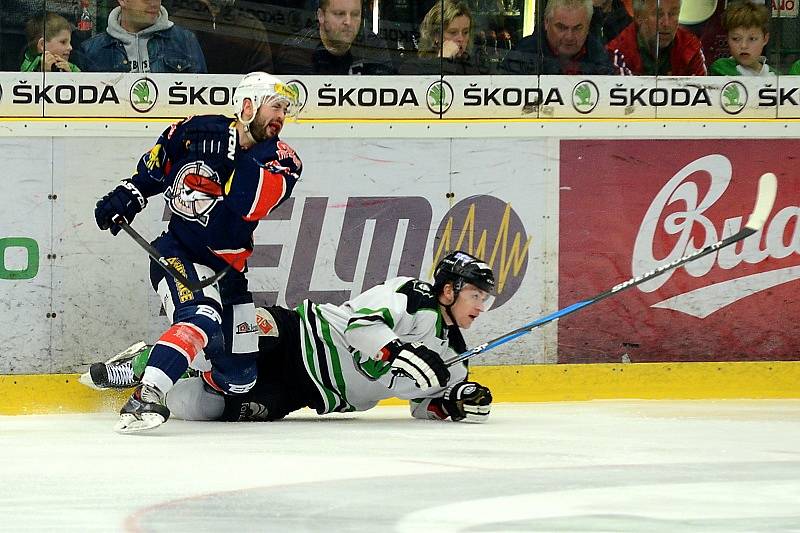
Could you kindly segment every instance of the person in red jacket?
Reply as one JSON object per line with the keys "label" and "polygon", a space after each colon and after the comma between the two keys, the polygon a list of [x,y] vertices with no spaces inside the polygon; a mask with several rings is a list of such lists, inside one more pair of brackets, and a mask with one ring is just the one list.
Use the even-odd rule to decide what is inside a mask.
{"label": "person in red jacket", "polygon": [[708,74],[700,40],[689,31],[678,26],[681,0],[633,0],[634,20],[615,38],[606,45],[614,65],[630,74],[641,75],[704,76]]}

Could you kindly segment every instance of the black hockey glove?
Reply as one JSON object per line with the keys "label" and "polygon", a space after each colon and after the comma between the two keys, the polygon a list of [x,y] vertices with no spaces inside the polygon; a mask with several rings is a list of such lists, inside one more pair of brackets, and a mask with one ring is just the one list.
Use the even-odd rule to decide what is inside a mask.
{"label": "black hockey glove", "polygon": [[461,421],[479,423],[483,423],[488,419],[490,411],[492,399],[491,393],[489,389],[475,382],[465,381],[447,388],[442,402],[442,406],[453,421]]}
{"label": "black hockey glove", "polygon": [[114,219],[118,216],[122,216],[128,223],[132,222],[134,216],[140,212],[147,204],[147,200],[135,185],[129,180],[125,180],[113,190],[104,196],[97,202],[95,210],[95,217],[98,227],[102,230],[110,229],[112,235],[117,235],[121,228],[118,224],[114,223]]}
{"label": "black hockey glove", "polygon": [[450,373],[439,355],[419,342],[403,344],[396,340],[386,345],[382,351],[388,356],[384,359],[390,363],[393,373],[397,375],[405,375],[411,378],[420,389],[426,389],[435,386],[444,387],[450,378]]}

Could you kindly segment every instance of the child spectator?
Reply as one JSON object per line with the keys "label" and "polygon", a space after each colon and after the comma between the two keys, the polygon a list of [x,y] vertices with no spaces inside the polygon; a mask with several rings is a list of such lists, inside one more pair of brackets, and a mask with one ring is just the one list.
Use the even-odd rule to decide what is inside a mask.
{"label": "child spectator", "polygon": [[20,70],[24,72],[39,71],[49,71],[79,72],[78,67],[68,61],[72,50],[71,41],[71,25],[66,19],[56,13],[46,12],[44,14],[34,17],[27,22],[25,30],[28,43]]}
{"label": "child spectator", "polygon": [[710,75],[747,76],[768,76],[776,74],[774,70],[766,64],[766,58],[762,55],[764,48],[769,40],[769,13],[765,5],[757,5],[747,1],[729,4],[725,11],[723,19],[723,27],[727,34],[727,40],[731,55],[730,57],[717,59],[711,66]]}

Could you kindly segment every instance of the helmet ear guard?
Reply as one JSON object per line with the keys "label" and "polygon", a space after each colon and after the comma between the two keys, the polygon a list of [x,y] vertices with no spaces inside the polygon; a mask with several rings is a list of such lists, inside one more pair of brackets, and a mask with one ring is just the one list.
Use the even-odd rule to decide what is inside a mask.
{"label": "helmet ear guard", "polygon": [[250,99],[256,112],[262,105],[276,101],[288,103],[287,115],[294,116],[298,110],[299,92],[296,87],[284,84],[280,79],[264,72],[251,72],[243,77],[236,89],[233,96],[232,102],[234,113],[238,120],[247,125],[255,118],[255,113],[246,120],[242,116],[245,100]]}

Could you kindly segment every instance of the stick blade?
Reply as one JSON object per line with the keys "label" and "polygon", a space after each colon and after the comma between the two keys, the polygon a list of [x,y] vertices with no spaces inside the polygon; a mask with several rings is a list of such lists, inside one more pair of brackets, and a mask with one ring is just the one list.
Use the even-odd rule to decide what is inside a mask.
{"label": "stick blade", "polygon": [[773,173],[769,172],[762,175],[759,180],[756,203],[754,209],[746,223],[746,227],[758,232],[764,225],[773,208],[777,192],[777,176]]}

